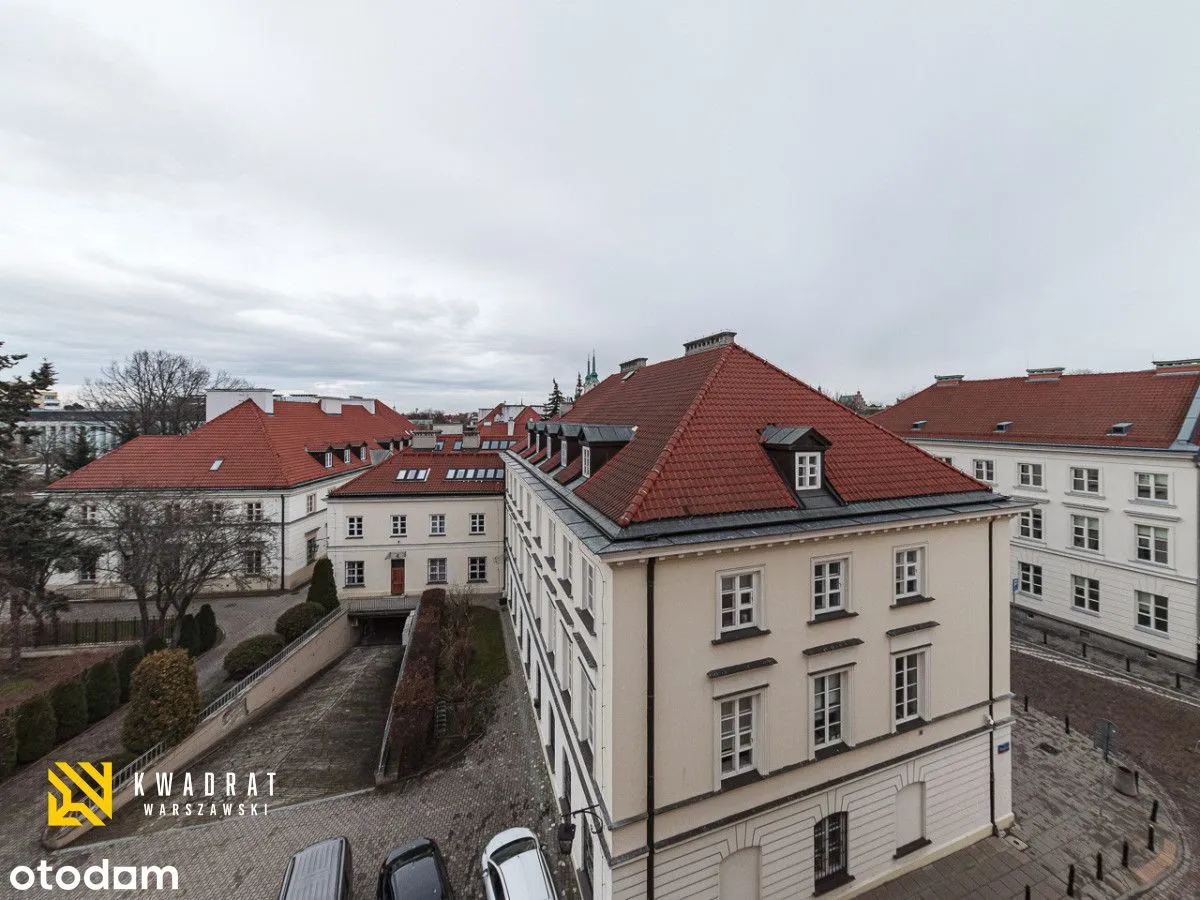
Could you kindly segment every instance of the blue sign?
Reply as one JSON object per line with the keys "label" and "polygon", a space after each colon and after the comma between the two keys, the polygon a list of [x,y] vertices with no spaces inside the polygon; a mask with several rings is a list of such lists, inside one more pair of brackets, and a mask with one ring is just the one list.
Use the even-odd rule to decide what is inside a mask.
{"label": "blue sign", "polygon": [[1016,578],[1012,578],[1012,592],[1016,592],[1019,587],[1019,580]]}
{"label": "blue sign", "polygon": [[1009,752],[1010,748],[1010,743],[1008,742],[997,745],[997,754],[1001,754]]}

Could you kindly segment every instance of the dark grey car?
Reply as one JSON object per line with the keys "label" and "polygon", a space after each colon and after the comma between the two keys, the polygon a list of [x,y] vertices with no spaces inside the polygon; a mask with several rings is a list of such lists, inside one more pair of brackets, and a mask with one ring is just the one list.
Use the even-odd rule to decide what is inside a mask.
{"label": "dark grey car", "polygon": [[441,852],[433,839],[420,838],[392,850],[385,859],[380,868],[377,891],[377,900],[451,900],[455,897]]}

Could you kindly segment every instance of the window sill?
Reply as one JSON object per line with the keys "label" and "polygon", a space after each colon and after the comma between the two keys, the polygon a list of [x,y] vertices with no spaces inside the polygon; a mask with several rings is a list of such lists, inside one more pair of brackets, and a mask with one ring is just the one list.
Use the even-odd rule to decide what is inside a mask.
{"label": "window sill", "polygon": [[1089,616],[1099,618],[1100,614],[1099,610],[1091,610],[1078,607],[1078,606],[1073,605],[1069,608],[1072,612]]}
{"label": "window sill", "polygon": [[349,540],[362,540],[364,536],[360,535],[348,535],[346,539]]}
{"label": "window sill", "polygon": [[1131,498],[1127,501],[1132,504],[1142,505],[1153,508],[1164,509],[1177,509],[1176,505],[1168,500],[1159,500],[1148,498]]}
{"label": "window sill", "polygon": [[565,594],[568,598],[572,598],[572,589],[570,580],[566,579],[558,579],[560,586],[562,587]]}
{"label": "window sill", "polygon": [[757,769],[722,778],[720,785],[720,790],[723,791],[735,789],[743,786],[761,781],[764,776]]}
{"label": "window sill", "polygon": [[1153,628],[1149,626],[1135,625],[1134,627],[1137,632],[1145,634],[1164,640],[1170,640],[1170,636],[1169,631],[1164,631]]}
{"label": "window sill", "polygon": [[429,585],[444,585],[448,584],[448,580],[431,580],[426,582],[428,586]]}
{"label": "window sill", "polygon": [[1174,572],[1176,568],[1168,563],[1163,563],[1142,559],[1130,559],[1129,562],[1131,564],[1153,569],[1157,570]]}
{"label": "window sill", "polygon": [[393,534],[389,536],[393,539],[402,539],[407,538],[407,534]]}
{"label": "window sill", "polygon": [[931,844],[931,840],[927,838],[921,838],[901,846],[896,849],[893,859],[899,859]]}
{"label": "window sill", "polygon": [[846,744],[843,740],[839,742],[819,748],[814,753],[814,759],[819,761],[839,755],[852,749],[851,745]]}
{"label": "window sill", "polygon": [[1028,599],[1042,602],[1045,598],[1041,595],[1035,594],[1025,591],[1019,590],[1014,593],[1018,596]]}
{"label": "window sill", "polygon": [[1047,493],[1047,489],[1043,486],[1026,485],[1018,484],[1013,484],[1013,490],[1034,492]]}
{"label": "window sill", "polygon": [[486,532],[479,532],[473,531],[469,532],[469,536],[475,537],[479,537],[486,536]]}
{"label": "window sill", "polygon": [[854,877],[843,871],[815,882],[812,896],[818,896],[832,891],[853,881]]}
{"label": "window sill", "polygon": [[829,611],[816,614],[808,621],[807,625],[814,625],[826,622],[856,617],[858,613],[843,609]]}
{"label": "window sill", "polygon": [[767,635],[771,633],[769,629],[762,629],[756,626],[751,626],[743,628],[729,631],[722,633],[719,637],[712,640],[712,645],[717,645],[734,642],[739,640]]}
{"label": "window sill", "polygon": [[485,577],[480,578],[468,578],[468,583],[473,584],[479,584],[486,583],[488,579]]}
{"label": "window sill", "polygon": [[1063,493],[1070,497],[1075,497],[1087,500],[1106,501],[1107,499],[1105,495],[1097,493],[1092,493],[1084,491],[1068,490]]}
{"label": "window sill", "polygon": [[364,588],[366,584],[346,584],[343,589],[351,590]]}
{"label": "window sill", "polygon": [[427,536],[432,537],[446,537],[446,533],[431,533]]}
{"label": "window sill", "polygon": [[923,603],[933,602],[935,598],[918,594],[914,595],[895,599],[892,604],[892,608],[900,608]]}
{"label": "window sill", "polygon": [[585,627],[591,638],[596,636],[593,614],[587,610],[576,607],[576,612],[581,622]]}
{"label": "window sill", "polygon": [[548,568],[552,571],[556,571],[556,567],[555,558],[551,556],[546,556],[544,560]]}
{"label": "window sill", "polygon": [[920,729],[929,724],[924,718],[917,718],[898,723],[894,727],[893,734],[901,734]]}

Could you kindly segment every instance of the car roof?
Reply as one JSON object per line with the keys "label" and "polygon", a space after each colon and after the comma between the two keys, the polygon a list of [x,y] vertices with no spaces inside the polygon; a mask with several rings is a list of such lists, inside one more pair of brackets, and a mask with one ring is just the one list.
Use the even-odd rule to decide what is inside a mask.
{"label": "car roof", "polygon": [[502,847],[516,840],[524,838],[530,838],[537,842],[537,835],[528,828],[520,827],[508,829],[499,833],[493,837],[486,846],[485,852],[490,856]]}
{"label": "car roof", "polygon": [[423,900],[441,900],[447,896],[445,882],[432,850],[398,866],[391,874],[389,879],[394,897],[398,900],[407,900],[419,898]]}
{"label": "car roof", "polygon": [[525,900],[555,900],[554,887],[548,884],[548,873],[544,864],[539,842],[536,835],[528,829],[518,828],[506,830],[489,842],[487,850],[490,856],[513,842],[533,842],[529,848],[497,864],[508,896]]}
{"label": "car roof", "polygon": [[344,837],[338,837],[309,846],[294,855],[286,893],[287,900],[325,900],[338,896],[339,884],[341,876],[341,861],[347,842]]}

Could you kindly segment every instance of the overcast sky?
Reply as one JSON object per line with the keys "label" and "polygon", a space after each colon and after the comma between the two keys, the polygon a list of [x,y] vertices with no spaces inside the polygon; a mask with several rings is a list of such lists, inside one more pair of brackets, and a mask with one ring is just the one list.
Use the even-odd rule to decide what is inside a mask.
{"label": "overcast sky", "polygon": [[167,0],[0,0],[0,337],[7,351],[52,359],[68,387],[139,347],[181,352],[270,388],[374,394],[403,408],[431,404],[455,408],[544,399],[555,376],[566,390],[594,347],[602,376],[631,356],[675,357],[683,340],[730,328],[744,345],[813,384],[884,400],[929,383],[936,372],[996,377],[1048,365],[1095,369],[1144,368],[1155,358],[1200,357],[1200,4],[1004,2],[474,2]]}

